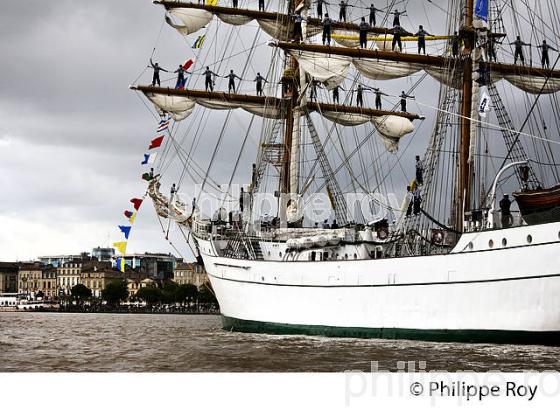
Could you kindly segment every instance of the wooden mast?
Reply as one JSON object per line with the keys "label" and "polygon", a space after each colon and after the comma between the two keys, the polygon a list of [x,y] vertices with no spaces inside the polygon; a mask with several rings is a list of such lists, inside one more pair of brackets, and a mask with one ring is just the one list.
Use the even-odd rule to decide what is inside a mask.
{"label": "wooden mast", "polygon": [[[292,147],[292,137],[294,121],[293,118],[293,110],[298,98],[298,92],[296,80],[298,67],[297,60],[287,52],[285,52],[285,58],[286,64],[282,79],[282,97],[287,100],[286,115],[284,135],[284,147],[282,159],[282,165],[280,175],[280,194],[286,194],[290,192],[290,162]],[[288,1],[288,16],[293,15],[296,7],[293,1]],[[293,30],[288,31],[293,36]],[[301,1],[296,0],[297,4]],[[291,41],[295,39],[292,36]]]}
{"label": "wooden mast", "polygon": [[455,229],[458,231],[463,231],[464,219],[464,213],[470,208],[471,200],[471,173],[469,159],[470,141],[471,133],[472,93],[473,68],[472,61],[472,53],[474,48],[475,36],[473,26],[473,16],[474,0],[466,0],[466,4],[465,23],[461,30],[461,34],[464,44],[464,52],[465,57],[462,93],[460,132],[459,144],[458,148],[459,158],[458,181],[456,193],[455,214]]}

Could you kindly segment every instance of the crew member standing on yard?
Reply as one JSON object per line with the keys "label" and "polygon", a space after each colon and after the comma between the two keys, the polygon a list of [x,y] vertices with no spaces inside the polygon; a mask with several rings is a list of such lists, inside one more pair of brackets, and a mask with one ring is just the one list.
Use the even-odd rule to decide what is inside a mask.
{"label": "crew member standing on yard", "polygon": [[319,19],[322,19],[323,17],[323,4],[328,4],[326,1],[322,0],[317,0],[317,15]]}
{"label": "crew member standing on yard", "polygon": [[546,68],[550,68],[550,63],[548,50],[552,50],[557,52],[559,51],[546,43],[546,40],[543,40],[542,45],[537,46],[537,48],[541,48],[542,49],[542,53],[541,60],[542,68],[544,69],[546,64]]}
{"label": "crew member standing on yard", "polygon": [[374,27],[376,26],[376,11],[383,11],[381,10],[376,8],[373,3],[372,3],[370,7],[369,8],[369,24]]}
{"label": "crew member standing on yard", "polygon": [[382,96],[386,96],[388,95],[382,92],[381,92],[379,88],[373,88],[373,90],[375,94],[375,108],[378,110],[382,110],[382,102],[381,98]]}
{"label": "crew member standing on yard", "polygon": [[518,57],[521,61],[521,64],[525,66],[525,62],[523,50],[523,46],[530,46],[530,44],[526,43],[521,40],[520,36],[517,36],[516,40],[509,45],[515,45],[514,64],[518,63],[517,62]]}
{"label": "crew member standing on yard", "polygon": [[342,21],[346,22],[347,16],[346,12],[348,4],[343,0],[341,0],[339,6],[340,6],[339,15],[339,20]]}
{"label": "crew member standing on yard", "polygon": [[418,37],[418,54],[420,54],[422,50],[424,55],[426,54],[425,48],[426,48],[425,36],[431,36],[428,32],[424,30],[422,25],[419,26],[419,31],[414,35]]}
{"label": "crew member standing on yard", "polygon": [[455,58],[457,58],[459,54],[459,49],[460,41],[457,30],[451,37],[452,56]]}
{"label": "crew member standing on yard", "polygon": [[175,88],[178,89],[183,89],[185,85],[186,80],[184,75],[186,72],[183,67],[182,65],[179,65],[178,69],[173,72],[178,74]]}
{"label": "crew member standing on yard", "polygon": [[322,22],[323,29],[322,40],[323,45],[325,45],[325,41],[326,41],[329,46],[331,42],[331,37],[332,25],[333,21],[330,18],[328,13],[326,13],[324,18]]}
{"label": "crew member standing on yard", "polygon": [[258,5],[259,3],[259,11],[265,11],[265,5],[264,0],[259,0]]}
{"label": "crew member standing on yard", "polygon": [[238,0],[232,0],[233,9],[234,8],[238,8]]}
{"label": "crew member standing on yard", "polygon": [[401,109],[402,112],[407,112],[407,98],[413,99],[416,97],[406,94],[403,90],[400,95],[400,99]]}
{"label": "crew member standing on yard", "polygon": [[341,90],[346,91],[340,86],[335,86],[335,87],[333,90],[333,103],[338,104],[339,102],[339,90]]}
{"label": "crew member standing on yard", "polygon": [[358,107],[363,107],[363,90],[364,90],[361,84],[358,84],[356,92],[357,97],[356,102]]}
{"label": "crew member standing on yard", "polygon": [[510,209],[511,205],[511,201],[508,196],[508,194],[504,194],[502,200],[500,200],[499,204],[501,212],[501,220],[502,228],[509,228],[511,225],[511,211]]}
{"label": "crew member standing on yard", "polygon": [[398,9],[396,9],[394,10],[396,11],[389,13],[394,15],[393,24],[393,26],[399,26],[401,25],[400,20],[400,16],[402,15],[406,15],[406,11],[399,12]]}
{"label": "crew member standing on yard", "polygon": [[231,93],[233,89],[233,93],[236,93],[235,79],[237,78],[238,79],[241,81],[243,79],[234,74],[233,70],[230,70],[230,72],[228,75],[224,76],[224,78],[228,78],[228,92]]}
{"label": "crew member standing on yard", "polygon": [[418,185],[423,185],[423,164],[420,158],[421,157],[417,155],[415,158],[416,161],[415,168],[416,182],[417,180]]}
{"label": "crew member standing on yard", "polygon": [[360,48],[367,48],[367,34],[370,27],[370,25],[365,21],[365,17],[362,17],[359,26],[359,36]]}
{"label": "crew member standing on yard", "polygon": [[395,46],[398,45],[400,53],[401,51],[402,53],[402,36],[403,32],[405,32],[403,28],[401,26],[397,25],[393,27],[392,51],[395,51]]}
{"label": "crew member standing on yard", "polygon": [[295,15],[293,15],[294,21],[294,40],[299,42],[303,41],[302,28],[302,24],[303,18],[300,11],[297,11]]}
{"label": "crew member standing on yard", "polygon": [[206,91],[210,90],[212,92],[214,88],[214,78],[218,75],[209,69],[208,65],[203,73],[205,77],[205,89]]}
{"label": "crew member standing on yard", "polygon": [[155,65],[150,58],[150,66],[153,70],[153,73],[152,86],[156,86],[156,82],[158,86],[162,86],[161,85],[159,74],[160,71],[168,72],[168,71],[161,67],[159,65],[156,61]]}
{"label": "crew member standing on yard", "polygon": [[256,77],[254,81],[256,82],[256,92],[257,96],[262,96],[263,94],[263,82],[268,83],[268,82],[265,78],[260,75],[260,72],[258,72]]}

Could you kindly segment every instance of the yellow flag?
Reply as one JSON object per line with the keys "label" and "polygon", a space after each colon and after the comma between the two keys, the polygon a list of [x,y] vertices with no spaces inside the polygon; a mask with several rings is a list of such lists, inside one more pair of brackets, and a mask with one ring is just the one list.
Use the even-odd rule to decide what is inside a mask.
{"label": "yellow flag", "polygon": [[120,253],[124,255],[126,252],[127,242],[125,241],[121,242],[117,242],[113,243],[113,245]]}
{"label": "yellow flag", "polygon": [[132,215],[129,219],[130,223],[133,224],[137,213],[135,212],[134,211]]}
{"label": "yellow flag", "polygon": [[207,0],[207,4],[212,6],[216,6],[218,2],[218,0]]}

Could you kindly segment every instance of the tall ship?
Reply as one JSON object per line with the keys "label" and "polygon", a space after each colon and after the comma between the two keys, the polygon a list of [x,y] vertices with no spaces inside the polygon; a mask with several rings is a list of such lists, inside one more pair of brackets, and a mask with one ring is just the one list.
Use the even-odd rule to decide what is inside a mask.
{"label": "tall ship", "polygon": [[[560,344],[560,199],[559,170],[555,162],[558,148],[560,72],[556,47],[559,43],[558,7],[555,1],[451,0],[407,6],[425,11],[411,18],[412,10],[397,10],[401,2],[340,4],[294,0],[274,3],[212,2],[153,1],[165,11],[165,22],[186,38],[186,49],[199,53],[185,76],[166,85],[134,83],[131,87],[152,103],[157,119],[171,120],[170,135],[147,191],[168,235],[171,225],[205,268],[219,304],[224,328],[233,331],[374,338],[397,338],[442,341]],[[229,78],[229,92],[214,90],[216,76]],[[255,147],[256,159],[248,159],[249,147]],[[168,196],[161,187],[174,184]],[[368,92],[375,105],[363,101]]]}

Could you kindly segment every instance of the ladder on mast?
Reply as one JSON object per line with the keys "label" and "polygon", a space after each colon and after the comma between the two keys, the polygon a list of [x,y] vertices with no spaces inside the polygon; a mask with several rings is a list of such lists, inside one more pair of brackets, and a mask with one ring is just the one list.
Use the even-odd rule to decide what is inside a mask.
{"label": "ladder on mast", "polygon": [[344,225],[347,224],[347,204],[331,166],[325,153],[323,145],[314,126],[313,122],[308,111],[305,111],[305,116],[315,152],[320,165],[323,176],[325,178],[326,186],[335,214],[335,216],[340,225]]}

